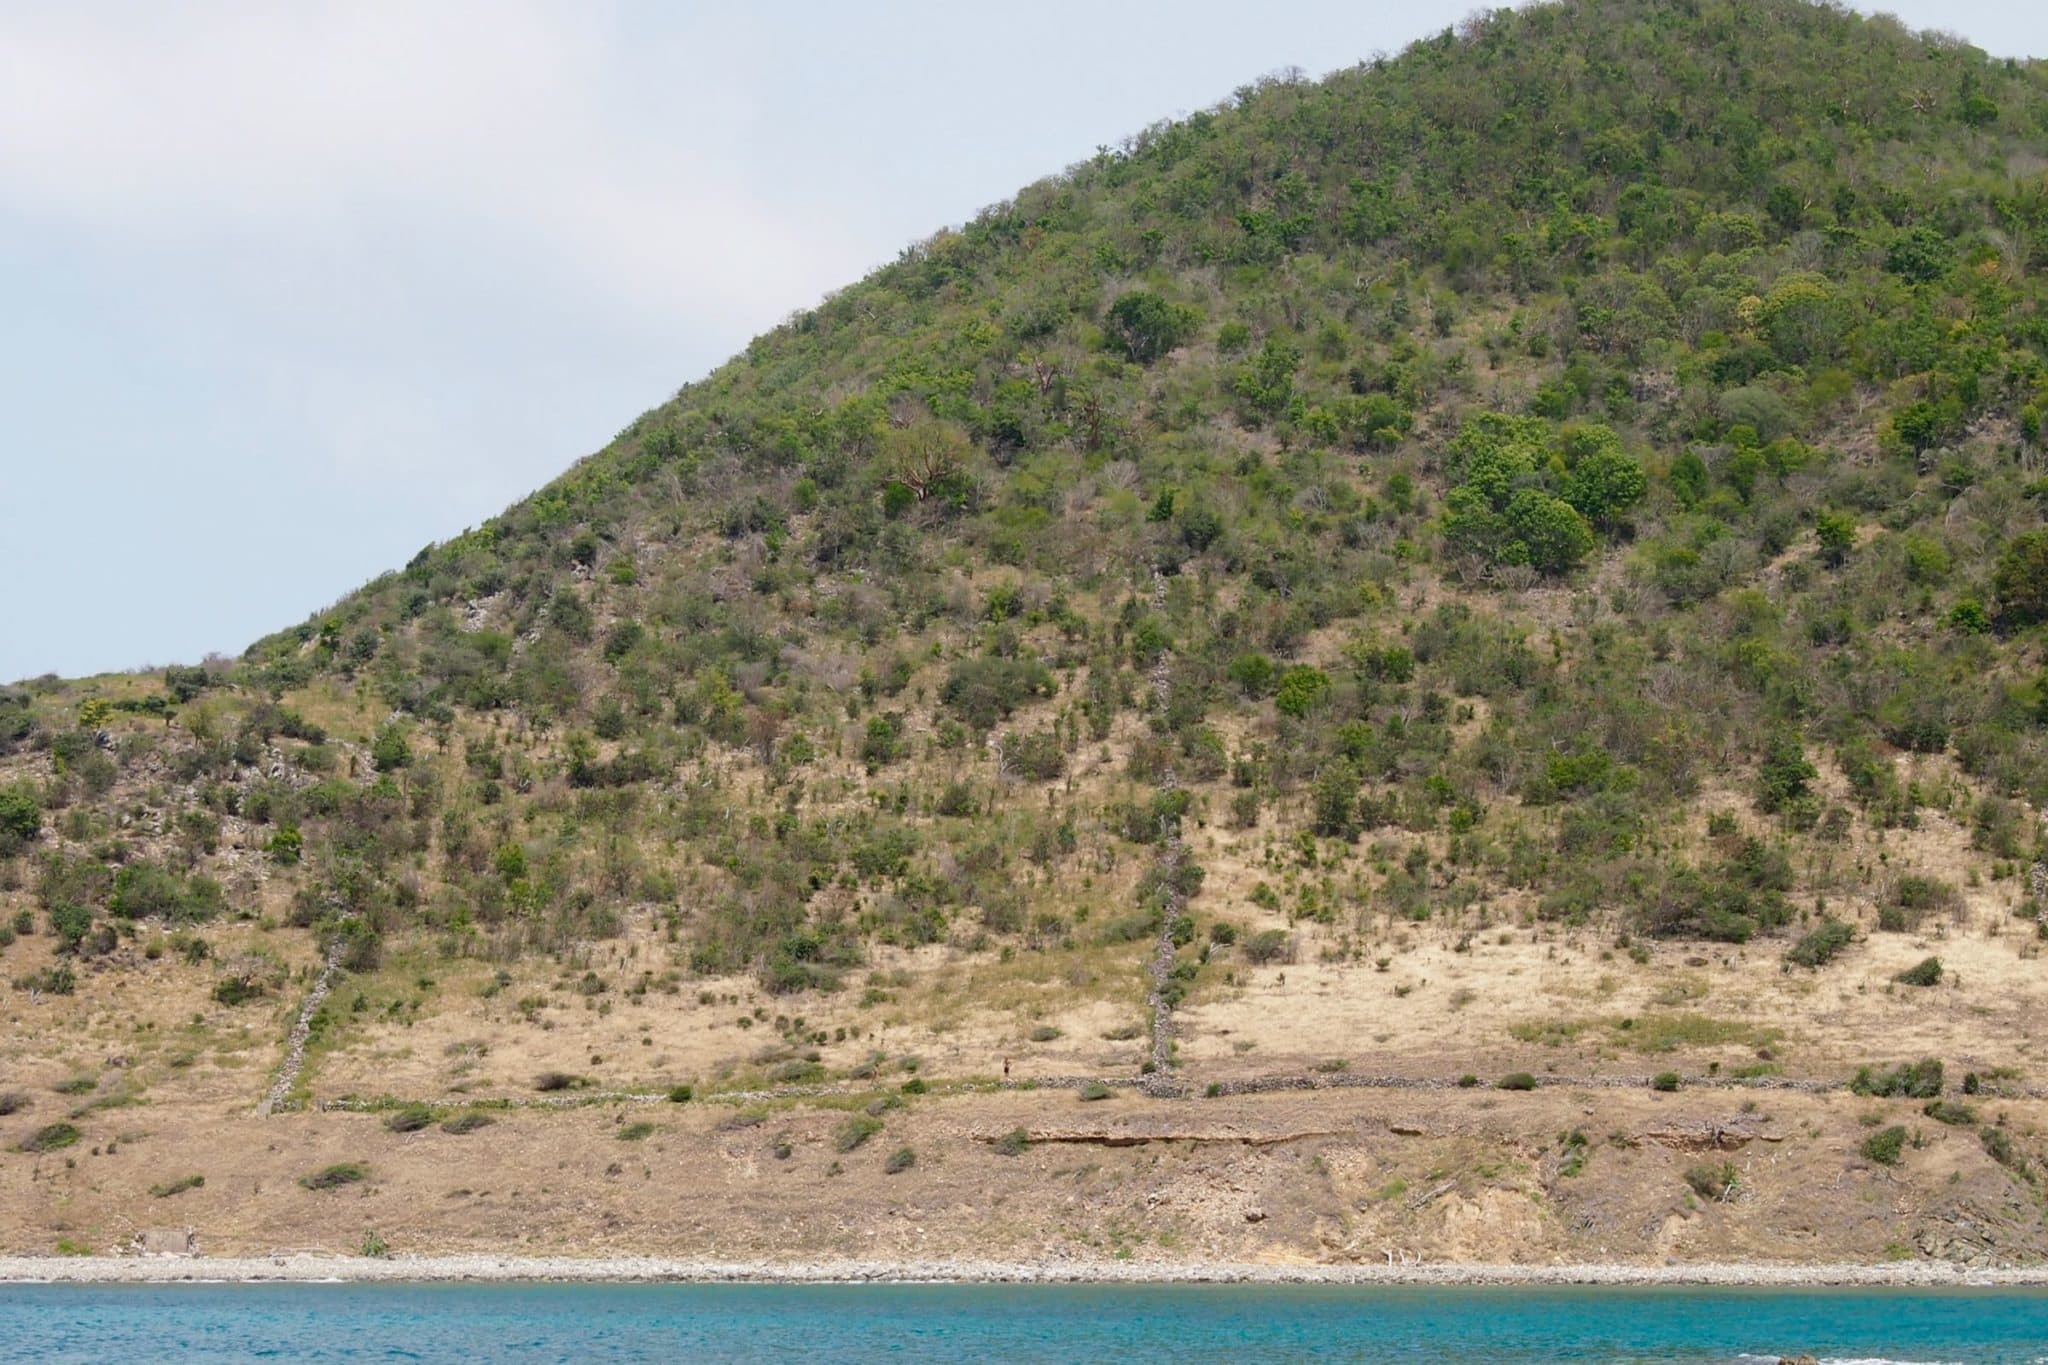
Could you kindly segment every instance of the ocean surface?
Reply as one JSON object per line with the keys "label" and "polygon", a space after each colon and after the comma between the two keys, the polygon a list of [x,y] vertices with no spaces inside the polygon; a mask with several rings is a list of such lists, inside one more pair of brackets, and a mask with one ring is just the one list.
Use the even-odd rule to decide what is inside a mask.
{"label": "ocean surface", "polygon": [[1758,1362],[1807,1352],[1824,1361],[2048,1362],[2048,1291],[1959,1291],[1097,1286],[298,1285],[0,1286],[0,1359],[8,1362],[265,1361],[603,1362],[610,1361],[1174,1361],[1176,1365],[1247,1360],[1529,1362]]}

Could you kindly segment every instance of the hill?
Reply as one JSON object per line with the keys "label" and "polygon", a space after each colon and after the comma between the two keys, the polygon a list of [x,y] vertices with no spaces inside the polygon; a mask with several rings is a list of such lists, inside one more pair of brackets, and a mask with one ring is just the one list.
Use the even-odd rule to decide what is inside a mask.
{"label": "hill", "polygon": [[[2032,1053],[2048,1036],[2040,979],[2048,561],[2041,420],[2048,407],[2048,69],[1797,0],[1574,0],[1496,14],[1318,83],[1274,78],[1031,187],[765,335],[541,491],[230,661],[0,692],[0,951],[21,1151],[0,1158],[0,1242],[98,1244],[168,1187],[238,1246],[288,1241],[333,1195],[292,1184],[315,1151],[360,1166],[372,1228],[419,1246],[498,1241],[506,1225],[469,1207],[484,1169],[567,1220],[571,1245],[856,1249],[913,1186],[938,1226],[992,1181],[1031,1208],[1001,1240],[1086,1254],[1378,1257],[1383,1240],[1442,1256],[2037,1257],[2043,1247]],[[658,1150],[699,1181],[745,1180],[728,1226],[619,1195],[620,1152]],[[1137,1146],[1129,1168],[1010,1162],[971,1142]],[[1165,1215],[1130,1191],[1221,1140],[1257,1150],[1175,1178]],[[417,1135],[468,1112],[506,1119],[492,1135]],[[226,1155],[261,1132],[294,1135],[265,1158]],[[629,1124],[626,1107],[674,1093],[690,1103]]]}

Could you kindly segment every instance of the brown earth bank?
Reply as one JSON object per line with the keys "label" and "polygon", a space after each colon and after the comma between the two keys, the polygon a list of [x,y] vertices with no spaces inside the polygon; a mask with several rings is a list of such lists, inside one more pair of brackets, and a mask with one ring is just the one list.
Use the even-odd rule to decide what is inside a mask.
{"label": "brown earth bank", "polygon": [[[1784,970],[1763,948],[1612,947],[1589,934],[1513,925],[1482,938],[1421,924],[1363,962],[1322,953],[1308,924],[1296,962],[1238,963],[1171,1014],[1170,1066],[1149,1076],[1138,948],[996,961],[939,947],[881,957],[841,991],[780,998],[737,976],[667,990],[638,969],[660,946],[645,924],[573,962],[490,963],[394,950],[374,972],[323,974],[313,936],[277,925],[217,926],[215,958],[262,940],[280,967],[254,1000],[222,1000],[211,968],[141,940],[97,962],[71,995],[14,992],[0,1015],[0,1251],[0,1276],[92,1273],[132,1249],[197,1250],[190,1274],[244,1279],[306,1252],[302,1273],[970,1278],[1423,1274],[1671,1275],[1946,1276],[2048,1265],[2048,1107],[2031,1065],[2048,1020],[2032,939],[1989,912],[1921,936],[1870,934],[1819,973]],[[1936,987],[1899,986],[1899,966],[1935,952],[1950,966]],[[12,946],[11,967],[55,961],[40,934]],[[297,1068],[294,1024],[315,1014]]]}
{"label": "brown earth bank", "polygon": [[[184,1249],[159,1230],[191,1228],[205,1257],[335,1256],[642,1257],[777,1266],[1030,1266],[1038,1273],[1201,1274],[1203,1267],[1668,1266],[2036,1266],[2048,1259],[2048,1227],[2033,1186],[1978,1128],[1935,1121],[1914,1101],[1780,1091],[1600,1089],[1558,1084],[1531,1091],[1354,1089],[1177,1099],[1123,1092],[1096,1102],[1056,1089],[902,1095],[895,1090],[742,1104],[586,1102],[555,1109],[449,1110],[415,1132],[392,1131],[391,1112],[289,1112],[262,1121],[223,1106],[113,1110],[83,1119],[73,1145],[0,1161],[0,1253],[117,1253],[149,1242]],[[2039,1125],[2041,1101],[1996,1099],[1977,1107],[1994,1132]],[[45,1277],[66,1261],[8,1262],[6,1274]],[[1870,1142],[1895,1125],[1905,1130],[1893,1165]],[[493,1119],[464,1133],[440,1125],[470,1111]]]}

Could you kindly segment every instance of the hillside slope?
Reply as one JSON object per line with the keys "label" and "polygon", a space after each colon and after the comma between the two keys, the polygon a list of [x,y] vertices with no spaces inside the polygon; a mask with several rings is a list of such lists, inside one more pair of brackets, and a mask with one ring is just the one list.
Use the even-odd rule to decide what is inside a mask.
{"label": "hillside slope", "polygon": [[[284,1107],[531,1106],[581,1208],[619,1164],[567,1135],[592,1106],[689,1087],[741,1127],[698,1114],[675,1133],[745,1131],[796,1105],[825,1159],[781,1168],[803,1182],[882,1162],[888,1128],[957,1146],[969,1103],[1008,1124],[1136,1082],[1167,1125],[1311,1083],[1339,1129],[1386,1122],[1357,1081],[1428,1090],[1434,1146],[1344,1205],[1394,1200],[1399,1234],[1448,1254],[1682,1255],[1707,1243],[1764,1256],[1774,1220],[1828,1227],[1784,1255],[1947,1255],[1956,1237],[1816,1214],[1823,1170],[1981,1231],[1969,1255],[2039,1254],[2033,1054],[2048,1032],[2040,971],[2048,584],[2041,419],[2048,408],[2048,70],[1796,0],[1580,0],[1494,15],[1323,82],[1268,81],[1026,190],[769,333],[530,498],[228,662],[0,691],[0,1007],[21,1152],[0,1156],[0,1241],[31,1250],[152,1213],[151,1189],[199,1173],[251,1239],[308,1216],[265,1163],[185,1172],[274,1087]],[[1552,1133],[1570,1099],[1496,1116],[1492,1081],[1519,1072],[1617,1115],[1691,1085],[1728,1128],[1747,1084],[1800,1116],[1746,1232],[1687,1239],[1696,1152],[1616,1126],[1612,1226],[1572,1223],[1555,1184],[1605,1119]],[[310,1150],[347,1138],[425,1242],[418,1129],[317,1113],[283,1120]],[[1274,1219],[1274,1255],[1365,1255],[1324,1214]],[[1422,1178],[1459,1182],[1454,1215],[1384,1192]],[[1102,1252],[1113,1200],[1061,1235]],[[315,980],[303,1068],[285,1061],[290,1028]],[[1550,1242],[1518,1233],[1522,1194],[1561,1230]]]}

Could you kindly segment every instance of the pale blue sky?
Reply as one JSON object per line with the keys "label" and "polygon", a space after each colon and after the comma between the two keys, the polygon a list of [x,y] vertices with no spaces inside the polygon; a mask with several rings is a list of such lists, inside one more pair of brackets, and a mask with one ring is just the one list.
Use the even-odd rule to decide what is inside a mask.
{"label": "pale blue sky", "polygon": [[[524,0],[59,5],[0,1],[0,681],[50,671],[73,674],[230,654],[519,498],[781,318],[893,257],[901,247],[1159,118],[1212,104],[1263,73],[1291,65],[1320,74],[1442,28],[1475,7],[1436,0],[1157,0],[700,6]],[[1881,7],[2009,56],[2048,52],[2048,10],[2032,4],[1917,0]]]}

